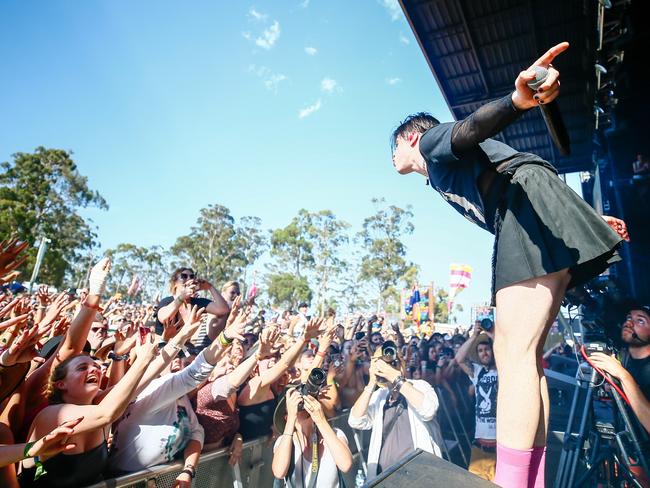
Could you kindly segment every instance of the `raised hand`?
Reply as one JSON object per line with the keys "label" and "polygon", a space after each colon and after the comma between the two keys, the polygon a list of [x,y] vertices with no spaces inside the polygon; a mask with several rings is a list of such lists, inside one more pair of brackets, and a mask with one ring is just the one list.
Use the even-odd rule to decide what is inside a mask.
{"label": "raised hand", "polygon": [[242,300],[241,295],[238,295],[234,300],[232,306],[231,305],[231,310],[226,322],[226,326],[227,326],[233,323],[233,322],[237,317],[240,313],[242,308],[241,301]]}
{"label": "raised hand", "polygon": [[250,312],[248,311],[243,313],[238,314],[235,320],[230,324],[226,326],[223,332],[227,339],[238,339],[242,341],[244,340],[244,335],[245,328]]}
{"label": "raised hand", "polygon": [[186,304],[180,306],[179,312],[184,323],[182,329],[182,333],[188,338],[192,337],[201,324],[202,318],[205,311],[205,307],[200,308],[196,305],[191,306]]}
{"label": "raised hand", "polygon": [[280,332],[277,327],[273,327],[269,326],[263,330],[260,339],[260,345],[258,353],[260,357],[264,358],[270,355],[276,341],[280,335]]}
{"label": "raised hand", "polygon": [[106,282],[111,266],[111,261],[108,257],[104,257],[94,265],[90,272],[89,281],[89,295],[94,295],[101,296],[103,293],[105,288]]}
{"label": "raised hand", "polygon": [[310,340],[318,336],[320,332],[320,327],[325,320],[322,318],[311,318],[305,326],[303,333],[304,340]]}
{"label": "raised hand", "polygon": [[337,328],[335,323],[331,323],[325,331],[321,335],[319,338],[319,350],[324,352],[328,352],[327,351],[333,340],[336,336]]}
{"label": "raised hand", "polygon": [[[0,364],[6,367],[10,367],[16,364],[29,362],[37,357],[38,353],[36,348],[40,340],[43,336],[43,333],[39,333],[39,327],[33,327],[23,331],[18,337],[0,356]],[[39,362],[43,362],[42,358]]]}
{"label": "raised hand", "polygon": [[[569,47],[569,42],[562,42],[552,47],[532,64],[527,70],[520,72],[515,82],[515,91],[512,95],[512,101],[515,107],[521,110],[525,110],[541,104],[549,103],[559,95],[559,71],[552,66],[552,61]],[[541,85],[536,92],[529,88],[527,83],[535,79],[536,73],[533,67],[542,67],[548,70],[548,76],[544,84]]]}
{"label": "raised hand", "polygon": [[69,451],[75,448],[76,444],[69,442],[69,438],[74,434],[74,428],[82,421],[84,417],[80,417],[76,419],[64,422],[45,436],[34,443],[27,454],[31,457],[39,456],[40,457],[51,457],[61,452]]}
{"label": "raised hand", "polygon": [[42,307],[44,307],[48,305],[50,299],[48,291],[48,286],[46,285],[40,285],[38,288],[36,295],[39,303]]}

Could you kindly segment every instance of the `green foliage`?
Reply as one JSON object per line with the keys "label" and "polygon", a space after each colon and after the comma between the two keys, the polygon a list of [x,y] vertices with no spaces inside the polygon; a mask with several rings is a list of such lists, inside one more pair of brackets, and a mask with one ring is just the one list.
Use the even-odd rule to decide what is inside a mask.
{"label": "green foliage", "polygon": [[[274,230],[271,234],[271,256],[276,259],[275,273],[270,275],[271,278],[277,275],[277,270],[290,270],[299,278],[305,277],[310,278],[316,290],[316,309],[319,313],[323,312],[327,300],[332,298],[330,290],[347,267],[347,263],[341,256],[342,249],[350,241],[346,231],[350,227],[348,223],[337,219],[330,209],[312,213],[302,208],[286,227]],[[295,281],[301,286],[301,281]]]}
{"label": "green foliage", "polygon": [[279,265],[283,268],[292,270],[295,275],[300,277],[303,266],[312,266],[314,263],[313,248],[313,244],[311,240],[311,221],[309,213],[305,209],[301,209],[296,217],[293,218],[290,224],[283,228],[277,229],[271,232],[271,256],[277,260]]}
{"label": "green foliage", "polygon": [[405,261],[406,249],[401,239],[403,235],[413,233],[414,227],[411,221],[413,214],[410,207],[403,209],[393,205],[387,207],[384,199],[373,199],[373,203],[377,209],[376,213],[364,220],[362,230],[358,235],[364,251],[361,261],[359,278],[375,284],[381,298],[388,290],[396,285],[402,276],[409,272],[410,264]]}
{"label": "green foliage", "polygon": [[119,293],[126,294],[134,276],[140,277],[143,282],[143,288],[136,296],[140,295],[143,299],[151,299],[158,293],[164,293],[170,272],[169,255],[161,246],[153,246],[149,248],[142,247],[127,243],[121,243],[114,249],[109,249],[106,253],[112,260],[112,271],[109,276],[108,289],[112,294]]}
{"label": "green foliage", "polygon": [[448,311],[448,292],[443,288],[437,288],[434,295],[435,297],[434,318],[434,322],[439,323],[448,323],[449,316]]}
{"label": "green foliage", "polygon": [[274,306],[288,307],[295,307],[300,302],[310,302],[313,295],[306,277],[301,277],[291,273],[276,273],[267,276],[267,293],[271,301]]}
{"label": "green foliage", "polygon": [[[70,271],[73,263],[81,260],[82,252],[96,245],[96,235],[88,222],[78,214],[79,209],[92,206],[107,210],[108,206],[102,196],[89,188],[87,178],[79,173],[69,151],[38,147],[34,153],[17,153],[12,156],[13,161],[0,163],[0,238],[15,235],[20,239],[34,244],[42,235],[50,239],[38,280],[61,287],[66,272]],[[21,269],[24,279],[29,279],[35,260],[37,249],[33,248],[28,251],[29,257]]]}
{"label": "green foliage", "polygon": [[200,215],[197,221],[197,225],[191,228],[190,234],[179,237],[171,249],[171,254],[177,258],[177,264],[183,266],[191,266],[200,277],[213,282],[217,287],[224,282],[235,279],[240,279],[248,266],[252,265],[261,254],[266,246],[266,240],[260,229],[260,219],[253,217],[244,217],[238,226],[227,207],[214,204],[200,210]]}

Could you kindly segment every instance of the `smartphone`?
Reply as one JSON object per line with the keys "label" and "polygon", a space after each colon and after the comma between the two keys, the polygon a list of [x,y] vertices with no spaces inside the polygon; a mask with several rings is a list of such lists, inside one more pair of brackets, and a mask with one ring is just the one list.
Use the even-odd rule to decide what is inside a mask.
{"label": "smartphone", "polygon": [[364,338],[366,333],[362,331],[360,331],[355,333],[355,340],[359,341],[360,340]]}
{"label": "smartphone", "polygon": [[147,336],[150,332],[146,327],[139,327],[139,329],[140,343],[143,344],[145,343]]}

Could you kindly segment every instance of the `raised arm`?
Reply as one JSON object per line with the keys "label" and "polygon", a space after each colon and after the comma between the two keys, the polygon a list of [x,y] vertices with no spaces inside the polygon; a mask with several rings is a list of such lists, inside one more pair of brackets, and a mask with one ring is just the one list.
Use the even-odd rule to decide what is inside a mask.
{"label": "raised arm", "polygon": [[[519,73],[515,83],[515,91],[511,94],[482,106],[472,114],[455,125],[452,132],[452,150],[458,155],[473,149],[482,141],[497,134],[514,121],[525,111],[538,105],[549,103],[559,95],[559,72],[551,66],[552,60],[569,47],[569,43],[563,42],[550,49],[527,69]],[[547,68],[549,72],[547,81],[535,92],[528,87],[527,83],[535,79],[535,72],[532,68],[537,66]]]}
{"label": "raised arm", "polygon": [[54,361],[51,367],[53,368],[66,359],[80,353],[85,345],[91,325],[96,314],[105,285],[111,266],[111,261],[107,258],[102,258],[91,270],[89,278],[89,291],[86,300],[82,303],[79,311],[73,320],[60,346],[55,355]]}
{"label": "raised arm", "polygon": [[471,337],[464,342],[458,350],[453,360],[471,379],[475,375],[472,367],[468,360],[468,356],[472,349],[476,347],[475,345],[481,330],[478,326],[474,326],[473,332]]}
{"label": "raised arm", "polygon": [[205,280],[199,280],[198,284],[199,286],[199,290],[208,290],[213,300],[210,304],[207,305],[206,310],[209,313],[219,317],[223,316],[228,314],[230,310],[229,306],[223,297],[217,289],[210,283]]}
{"label": "raised arm", "polygon": [[305,346],[307,342],[318,335],[318,329],[323,319],[311,319],[305,326],[302,337],[298,338],[294,344],[285,352],[277,363],[271,368],[260,375],[259,380],[259,385],[254,385],[257,387],[264,387],[270,385],[279,379],[284,372],[292,365]]}
{"label": "raised arm", "polygon": [[30,440],[35,440],[48,432],[63,421],[72,417],[83,417],[82,421],[76,426],[75,433],[79,434],[108,426],[119,418],[135,395],[135,389],[149,364],[157,352],[157,348],[149,334],[145,343],[138,348],[138,356],[133,365],[118,384],[107,394],[98,405],[81,405],[67,404],[51,406],[42,411],[35,419],[33,425],[33,430],[30,435]]}

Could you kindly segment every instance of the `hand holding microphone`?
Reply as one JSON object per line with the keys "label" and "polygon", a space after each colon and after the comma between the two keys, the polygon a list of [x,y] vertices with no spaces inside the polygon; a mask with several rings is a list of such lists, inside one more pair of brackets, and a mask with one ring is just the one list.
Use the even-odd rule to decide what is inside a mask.
{"label": "hand holding microphone", "polygon": [[566,41],[551,48],[526,70],[520,73],[515,83],[515,91],[512,95],[513,105],[520,110],[526,110],[536,106],[539,106],[551,137],[562,155],[568,155],[570,151],[570,141],[558,107],[554,100],[559,94],[559,73],[551,64],[554,58],[566,50],[570,46]]}

